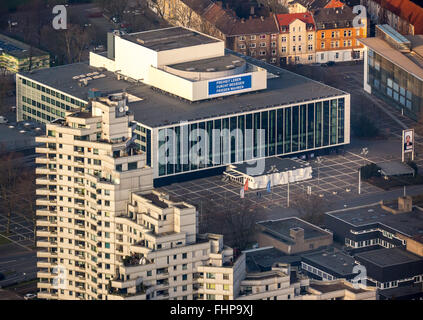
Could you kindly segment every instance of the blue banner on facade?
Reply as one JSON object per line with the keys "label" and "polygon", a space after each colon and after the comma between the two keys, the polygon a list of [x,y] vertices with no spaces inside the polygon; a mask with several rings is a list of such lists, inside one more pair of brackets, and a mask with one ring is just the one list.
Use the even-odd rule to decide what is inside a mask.
{"label": "blue banner on facade", "polygon": [[210,95],[219,94],[227,92],[237,91],[251,88],[251,75],[244,76],[238,76],[221,80],[211,81],[208,84],[208,94]]}

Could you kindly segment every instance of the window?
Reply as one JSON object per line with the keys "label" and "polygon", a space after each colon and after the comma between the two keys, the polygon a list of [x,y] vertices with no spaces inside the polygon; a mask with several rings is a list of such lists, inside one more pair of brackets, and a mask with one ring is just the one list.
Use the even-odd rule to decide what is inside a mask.
{"label": "window", "polygon": [[229,280],[229,274],[223,274],[223,280]]}
{"label": "window", "polygon": [[239,48],[243,50],[243,49],[247,49],[246,48],[245,44],[241,44],[240,43]]}
{"label": "window", "polygon": [[265,33],[264,35],[263,33],[261,36],[260,34],[260,39],[265,39],[266,37]]}
{"label": "window", "polygon": [[286,42],[287,39],[286,36],[283,36],[282,38],[282,42]]}
{"label": "window", "polygon": [[207,279],[215,279],[215,274],[213,273],[207,273],[206,276]]}
{"label": "window", "polygon": [[321,34],[321,39],[324,39],[325,37],[325,33],[323,31]]}
{"label": "window", "polygon": [[286,51],[286,47],[281,47],[281,52],[285,53]]}
{"label": "window", "polygon": [[223,286],[223,290],[225,291],[229,291],[229,285],[228,284],[224,284]]}
{"label": "window", "polygon": [[239,41],[245,41],[245,36],[240,36],[239,39]]}
{"label": "window", "polygon": [[313,40],[313,34],[308,34],[308,40]]}
{"label": "window", "polygon": [[266,47],[266,43],[265,42],[261,42],[260,45],[260,47]]}
{"label": "window", "polygon": [[313,49],[313,45],[309,44],[308,47],[308,51],[312,51]]}
{"label": "window", "polygon": [[207,283],[206,286],[206,288],[211,290],[215,290],[215,284],[209,283]]}
{"label": "window", "polygon": [[187,253],[183,253],[182,255],[182,259],[187,259]]}
{"label": "window", "polygon": [[325,42],[321,42],[321,48],[324,49],[325,47]]}
{"label": "window", "polygon": [[276,42],[271,42],[271,47],[274,48],[276,47]]}
{"label": "window", "polygon": [[256,35],[251,35],[250,38],[250,40],[256,40]]}
{"label": "window", "polygon": [[293,41],[295,42],[296,41],[296,37],[294,35],[293,37]]}
{"label": "window", "polygon": [[256,48],[256,44],[255,43],[251,43],[250,46],[250,48]]}

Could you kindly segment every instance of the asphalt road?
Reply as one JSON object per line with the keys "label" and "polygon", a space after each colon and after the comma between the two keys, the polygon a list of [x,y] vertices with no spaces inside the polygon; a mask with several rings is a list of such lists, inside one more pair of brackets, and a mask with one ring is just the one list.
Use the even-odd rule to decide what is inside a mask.
{"label": "asphalt road", "polygon": [[0,281],[0,285],[2,288],[18,283],[34,279],[36,278],[36,252],[26,250],[14,244],[6,244],[1,246],[0,247],[0,273],[2,273],[6,276],[4,280]]}

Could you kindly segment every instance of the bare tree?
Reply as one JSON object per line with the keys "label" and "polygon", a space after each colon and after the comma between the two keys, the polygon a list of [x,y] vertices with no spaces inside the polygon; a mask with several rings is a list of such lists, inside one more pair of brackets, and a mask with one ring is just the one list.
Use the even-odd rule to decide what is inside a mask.
{"label": "bare tree", "polygon": [[256,1],[265,7],[265,8],[269,9],[272,13],[279,14],[284,13],[288,13],[288,0],[258,0]]}
{"label": "bare tree", "polygon": [[109,12],[112,16],[112,17],[116,17],[120,22],[123,18],[123,14],[128,5],[129,0],[96,0],[96,2],[100,4],[103,9]]}
{"label": "bare tree", "polygon": [[256,228],[256,223],[260,214],[260,209],[247,199],[240,199],[240,202],[236,202],[225,199],[222,201],[215,202],[211,200],[201,204],[200,209],[200,233],[207,233],[205,232],[223,234],[225,238],[225,242],[234,247],[242,250],[248,247],[254,239]]}
{"label": "bare tree", "polygon": [[304,194],[297,195],[297,196],[291,203],[291,207],[297,210],[299,214],[300,218],[313,224],[319,225],[323,225],[323,221],[324,213],[328,210],[328,205],[327,201],[317,195],[313,194],[309,195]]}
{"label": "bare tree", "polygon": [[11,220],[13,213],[16,209],[18,200],[17,186],[18,186],[22,165],[22,156],[14,152],[9,152],[2,150],[0,158],[0,193],[2,208],[5,212],[7,217],[6,232],[8,234],[10,234],[10,230]]}
{"label": "bare tree", "polygon": [[17,192],[20,197],[19,205],[18,206],[20,211],[26,219],[32,220],[33,224],[34,240],[34,246],[36,243],[36,185],[35,180],[36,176],[33,169],[25,169],[21,175],[17,187]]}
{"label": "bare tree", "polygon": [[7,70],[4,68],[0,68],[0,114],[3,114],[8,111],[7,107],[8,107],[6,103],[5,104],[5,100],[9,92],[14,88],[14,84],[12,79],[10,75],[8,75]]}

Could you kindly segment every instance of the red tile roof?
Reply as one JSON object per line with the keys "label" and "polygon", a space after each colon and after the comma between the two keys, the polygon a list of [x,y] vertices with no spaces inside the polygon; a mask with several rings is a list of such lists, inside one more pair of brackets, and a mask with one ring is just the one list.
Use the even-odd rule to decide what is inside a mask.
{"label": "red tile roof", "polygon": [[306,24],[310,24],[315,25],[314,20],[312,15],[309,11],[305,13],[301,13],[283,14],[278,14],[276,15],[279,26],[287,26],[297,19],[298,19],[306,23]]}
{"label": "red tile roof", "polygon": [[415,27],[415,34],[423,34],[423,8],[414,3],[409,0],[373,0],[380,4],[383,8],[387,9],[397,15],[406,20]]}

